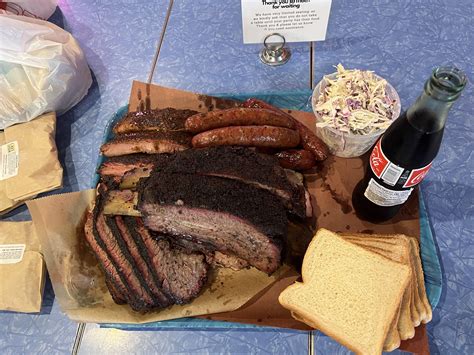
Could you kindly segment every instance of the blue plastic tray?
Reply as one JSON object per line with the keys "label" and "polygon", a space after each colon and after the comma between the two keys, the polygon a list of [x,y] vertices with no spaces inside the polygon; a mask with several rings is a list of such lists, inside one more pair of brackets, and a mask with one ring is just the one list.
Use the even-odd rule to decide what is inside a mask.
{"label": "blue plastic tray", "polygon": [[[425,280],[425,285],[428,298],[433,309],[437,306],[441,295],[442,287],[442,276],[440,264],[435,243],[433,237],[426,208],[422,196],[421,191],[419,191],[420,235],[420,248]],[[204,330],[202,329],[229,329],[233,328],[238,329],[267,330],[272,328],[253,325],[229,322],[215,321],[196,318],[182,318],[179,319],[141,324],[101,324],[101,327],[108,328],[116,328],[126,330],[144,330],[175,329]],[[250,97],[255,97],[261,99],[279,107],[295,110],[307,111],[311,111],[311,107],[308,103],[311,92],[306,90],[305,92],[291,93],[266,94],[258,95],[253,94],[249,95],[213,95],[220,97],[238,100],[244,100]],[[128,111],[128,106],[123,106],[117,111],[109,122],[104,133],[103,142],[107,142],[113,136],[112,128],[116,122],[122,118]],[[96,174],[91,186],[95,187],[99,180],[99,175]],[[104,159],[101,155],[98,161],[97,168],[102,164]]]}

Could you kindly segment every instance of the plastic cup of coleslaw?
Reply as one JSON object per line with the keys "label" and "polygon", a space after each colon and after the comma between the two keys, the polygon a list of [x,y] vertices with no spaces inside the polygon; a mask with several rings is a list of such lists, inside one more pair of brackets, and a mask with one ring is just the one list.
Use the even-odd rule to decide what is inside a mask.
{"label": "plastic cup of coleslaw", "polygon": [[[361,135],[362,134],[354,134],[350,132],[344,132],[332,127],[317,127],[317,134],[327,145],[331,153],[339,157],[349,158],[361,156],[370,149],[387,128],[378,130],[374,133]],[[313,111],[316,117],[316,122],[322,122],[322,116],[317,112],[316,107],[318,100],[326,86],[325,78],[332,80],[336,79],[337,73],[333,73],[326,76],[318,83],[313,92],[311,100]],[[391,120],[395,120],[400,115],[401,106],[399,96],[395,89],[387,82],[385,90],[387,95],[391,100],[395,100]],[[377,79],[384,79],[373,73],[372,75]]]}

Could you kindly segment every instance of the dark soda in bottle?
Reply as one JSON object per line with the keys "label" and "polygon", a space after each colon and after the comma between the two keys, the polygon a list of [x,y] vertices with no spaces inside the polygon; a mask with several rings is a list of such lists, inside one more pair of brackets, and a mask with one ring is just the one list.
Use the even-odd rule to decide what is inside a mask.
{"label": "dark soda in bottle", "polygon": [[434,70],[431,76],[425,84],[424,91],[412,106],[395,120],[375,145],[370,156],[365,176],[358,184],[354,190],[352,200],[355,211],[359,218],[374,222],[379,222],[387,220],[393,217],[407,200],[413,190],[423,179],[428,172],[440,148],[447,115],[453,103],[460,95],[467,82],[465,74],[456,68],[448,67],[441,67]]}

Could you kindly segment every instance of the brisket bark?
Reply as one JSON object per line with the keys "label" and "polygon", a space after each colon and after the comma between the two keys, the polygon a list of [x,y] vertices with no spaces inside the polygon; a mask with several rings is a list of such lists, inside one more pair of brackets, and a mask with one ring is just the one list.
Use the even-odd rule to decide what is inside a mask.
{"label": "brisket bark", "polygon": [[298,185],[291,182],[275,157],[265,154],[259,153],[252,149],[241,147],[231,147],[223,146],[183,151],[175,154],[162,166],[161,170],[165,172],[210,175],[223,177],[229,179],[239,180],[246,183],[269,191],[279,197],[292,214],[300,218],[306,218],[305,193],[305,189],[303,185]]}
{"label": "brisket bark", "polygon": [[267,191],[238,181],[213,176],[167,173],[158,171],[140,183],[138,208],[144,218],[145,223],[150,229],[179,238],[183,238],[210,245],[216,250],[245,260],[251,265],[270,274],[280,266],[282,248],[287,232],[288,222],[285,209],[279,198]]}

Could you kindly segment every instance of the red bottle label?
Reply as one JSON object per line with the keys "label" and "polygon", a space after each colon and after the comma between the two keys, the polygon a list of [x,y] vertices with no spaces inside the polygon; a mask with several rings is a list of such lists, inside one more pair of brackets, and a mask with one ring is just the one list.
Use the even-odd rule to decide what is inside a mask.
{"label": "red bottle label", "polygon": [[381,147],[381,139],[379,139],[371,154],[370,159],[370,165],[372,170],[376,176],[380,178],[385,169],[388,165],[390,162],[386,156],[384,154]]}
{"label": "red bottle label", "polygon": [[412,187],[420,183],[424,178],[428,172],[431,167],[432,163],[431,163],[423,168],[411,170],[410,175],[409,175],[407,180],[403,186],[404,188]]}
{"label": "red bottle label", "polygon": [[374,174],[385,183],[392,186],[398,185],[404,188],[410,188],[420,183],[424,178],[428,172],[432,164],[431,163],[424,167],[418,169],[408,170],[395,164],[388,159],[383,152],[381,145],[381,139],[379,139],[372,152],[370,158],[370,166]]}

